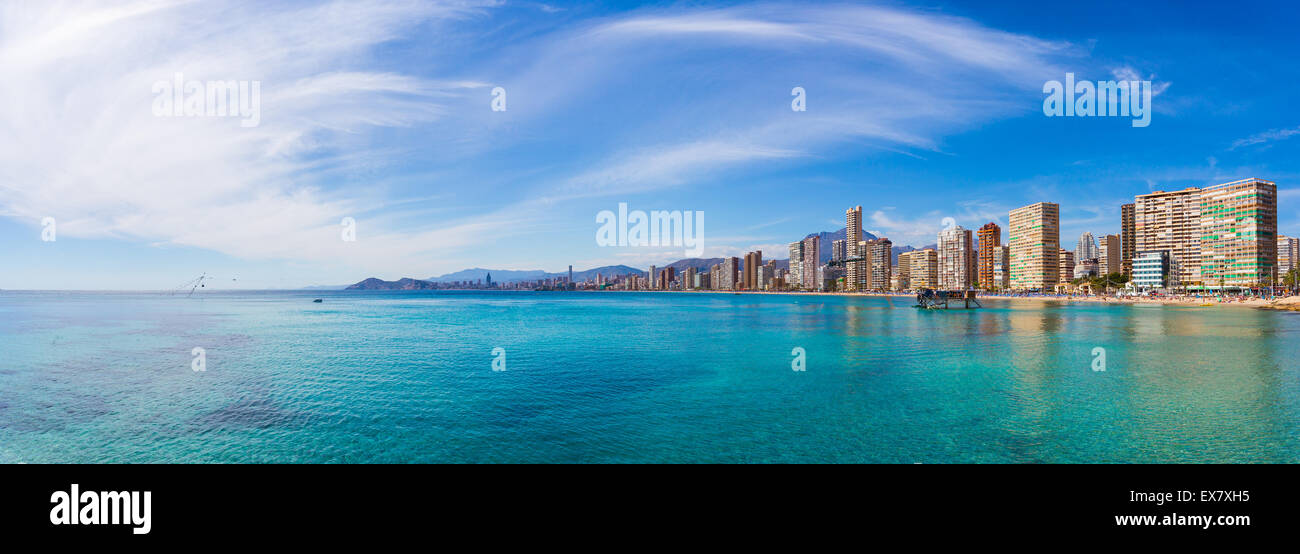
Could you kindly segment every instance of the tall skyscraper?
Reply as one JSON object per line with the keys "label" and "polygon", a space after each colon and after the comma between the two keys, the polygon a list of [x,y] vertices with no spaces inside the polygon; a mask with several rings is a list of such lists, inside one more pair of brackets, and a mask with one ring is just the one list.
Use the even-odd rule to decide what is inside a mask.
{"label": "tall skyscraper", "polygon": [[1098,268],[1101,275],[1109,275],[1113,273],[1120,273],[1123,271],[1122,262],[1122,256],[1121,237],[1118,235],[1104,235],[1101,240],[1099,245],[1097,258],[1098,262]]}
{"label": "tall skyscraper", "polygon": [[736,290],[738,283],[738,279],[740,259],[733,256],[724,259],[722,264],[721,287],[722,290]]}
{"label": "tall skyscraper", "polygon": [[832,242],[832,254],[831,259],[832,261],[841,262],[847,258],[847,241],[844,239],[837,239]]}
{"label": "tall skyscraper", "polygon": [[993,290],[997,288],[994,282],[993,271],[995,254],[1001,247],[1001,229],[996,223],[990,222],[983,225],[978,232],[978,267],[977,274],[980,287],[986,290]]}
{"label": "tall skyscraper", "polygon": [[867,252],[869,256],[870,270],[870,277],[868,289],[879,291],[889,291],[892,274],[892,242],[886,237],[867,241]]}
{"label": "tall skyscraper", "polygon": [[1158,191],[1149,194],[1137,196],[1135,200],[1135,251],[1167,251],[1169,255],[1170,273],[1167,280],[1170,287],[1191,285],[1201,282],[1201,189],[1193,187],[1174,192]]}
{"label": "tall skyscraper", "polygon": [[1089,232],[1083,232],[1080,236],[1074,253],[1076,260],[1096,259],[1098,256],[1098,246],[1093,235]]}
{"label": "tall skyscraper", "polygon": [[1059,274],[1059,204],[1041,202],[1012,210],[1009,215],[1009,242],[1011,257],[1011,289],[1047,289],[1058,282]]}
{"label": "tall skyscraper", "polygon": [[910,265],[910,284],[912,289],[928,288],[933,289],[939,287],[939,264],[938,251],[927,248],[922,250],[911,252],[909,257]]}
{"label": "tall skyscraper", "polygon": [[[573,278],[573,269],[572,265],[568,265],[568,287],[566,288],[572,289],[576,289],[576,285]],[[490,288],[490,279],[488,284]]]}
{"label": "tall skyscraper", "polygon": [[819,277],[820,269],[820,259],[819,236],[811,236],[803,240],[803,259],[801,265],[802,276],[801,283],[804,289],[809,290],[820,290],[822,284]]}
{"label": "tall skyscraper", "polygon": [[1293,269],[1297,269],[1300,262],[1300,239],[1293,237],[1279,235],[1278,240],[1278,266],[1279,284],[1283,277]]}
{"label": "tall skyscraper", "polygon": [[1122,272],[1126,275],[1132,275],[1132,265],[1136,250],[1135,207],[1135,203],[1121,205],[1121,260]]}
{"label": "tall skyscraper", "polygon": [[656,266],[650,265],[648,272],[648,284],[650,289],[657,289],[657,275]]}
{"label": "tall skyscraper", "polygon": [[798,241],[789,244],[789,269],[787,283],[791,288],[800,288],[802,285],[802,279],[803,241]]}
{"label": "tall skyscraper", "polygon": [[1277,192],[1275,183],[1255,178],[1250,178],[1208,187],[1202,190],[1200,206],[1201,222],[1201,246],[1200,267],[1201,279],[1205,287],[1216,289],[1233,288],[1237,289],[1275,284],[1278,263]]}
{"label": "tall skyscraper", "polygon": [[863,251],[862,234],[862,209],[860,205],[846,210],[846,259],[853,260],[845,263],[845,289],[851,291],[860,290],[869,280],[869,266],[866,260],[859,260],[859,258],[865,258],[867,254]]}
{"label": "tall skyscraper", "polygon": [[893,285],[893,290],[905,290],[911,288],[911,281],[910,277],[912,264],[911,259],[912,252],[903,252],[898,255],[897,265],[891,278]]}
{"label": "tall skyscraper", "polygon": [[992,290],[1005,290],[1010,288],[1010,246],[1001,246],[993,249],[993,286]]}
{"label": "tall skyscraper", "polygon": [[973,236],[971,231],[956,225],[940,232],[938,238],[939,276],[939,288],[950,290],[966,290],[971,288],[974,270]]}
{"label": "tall skyscraper", "polygon": [[1073,275],[1075,267],[1074,253],[1059,248],[1059,265],[1060,271],[1059,282],[1066,283],[1073,279]]}
{"label": "tall skyscraper", "polygon": [[762,255],[761,251],[754,251],[746,254],[744,260],[743,287],[747,290],[758,290],[760,268],[762,264]]}

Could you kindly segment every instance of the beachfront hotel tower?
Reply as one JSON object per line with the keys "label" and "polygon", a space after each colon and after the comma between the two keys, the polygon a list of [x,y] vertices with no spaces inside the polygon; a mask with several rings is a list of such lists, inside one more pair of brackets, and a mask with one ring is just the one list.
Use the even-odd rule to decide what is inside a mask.
{"label": "beachfront hotel tower", "polygon": [[977,268],[978,282],[981,288],[988,290],[994,290],[998,288],[994,279],[995,254],[1001,249],[1001,229],[996,223],[990,222],[983,225],[978,231],[977,237],[978,259]]}
{"label": "beachfront hotel tower", "polygon": [[1300,239],[1293,237],[1279,235],[1278,240],[1278,268],[1279,281],[1288,273],[1292,270],[1297,269],[1297,261],[1300,260]]}
{"label": "beachfront hotel tower", "polygon": [[1009,215],[1008,241],[1011,257],[1011,288],[1019,290],[1046,289],[1056,284],[1059,279],[1059,204],[1041,202],[1012,210]]}
{"label": "beachfront hotel tower", "polygon": [[820,262],[820,238],[815,235],[803,240],[802,253],[803,258],[800,265],[802,273],[801,280],[802,287],[806,290],[819,290],[823,287],[819,276]]}
{"label": "beachfront hotel tower", "polygon": [[1059,249],[1059,265],[1060,271],[1059,282],[1066,283],[1073,279],[1073,275],[1075,268],[1075,264],[1074,253],[1063,249]]}
{"label": "beachfront hotel tower", "polygon": [[1191,187],[1177,192],[1157,191],[1149,194],[1137,196],[1135,200],[1135,250],[1143,252],[1154,251],[1168,251],[1170,269],[1167,281],[1170,287],[1197,285],[1201,280],[1201,213],[1201,188]]}
{"label": "beachfront hotel tower", "polygon": [[[1010,288],[1010,251],[1009,246],[1004,245],[999,247],[993,248],[993,274],[990,290],[1005,290]],[[985,248],[981,247],[981,253]]]}
{"label": "beachfront hotel tower", "polygon": [[743,277],[742,281],[744,289],[749,290],[756,290],[759,288],[760,276],[760,268],[762,264],[762,251],[758,251],[750,252],[745,255],[743,267]]}
{"label": "beachfront hotel tower", "polygon": [[1114,273],[1120,273],[1123,271],[1122,262],[1122,254],[1121,239],[1120,235],[1104,235],[1099,242],[1099,245],[1097,258],[1099,271],[1101,275],[1108,275]]}
{"label": "beachfront hotel tower", "polygon": [[938,287],[939,262],[937,250],[927,248],[909,253],[910,270],[909,274],[911,288],[916,289],[929,288],[933,289]]}
{"label": "beachfront hotel tower", "polygon": [[948,290],[966,290],[971,287],[974,270],[973,264],[974,256],[974,248],[972,232],[957,225],[941,230],[938,237],[939,275],[939,287]]}
{"label": "beachfront hotel tower", "polygon": [[1275,183],[1255,178],[1250,178],[1212,186],[1202,190],[1200,197],[1200,266],[1201,280],[1205,288],[1219,290],[1275,285],[1278,261],[1277,242],[1277,192]]}
{"label": "beachfront hotel tower", "polygon": [[787,284],[792,288],[799,288],[801,285],[802,273],[803,241],[797,241],[789,244],[788,273]]}
{"label": "beachfront hotel tower", "polygon": [[1129,203],[1121,206],[1121,271],[1126,275],[1132,275],[1132,265],[1136,250],[1135,213],[1135,204]]}
{"label": "beachfront hotel tower", "polygon": [[868,289],[872,290],[883,291],[889,290],[892,276],[892,242],[887,238],[879,238],[867,242],[867,251],[870,267],[870,280]]}
{"label": "beachfront hotel tower", "polygon": [[869,266],[866,261],[859,259],[865,257],[862,241],[862,209],[860,205],[846,210],[845,221],[846,225],[845,252],[845,260],[852,260],[845,263],[845,280],[846,290],[858,290],[869,282]]}
{"label": "beachfront hotel tower", "polygon": [[899,291],[911,288],[910,276],[912,267],[911,256],[912,252],[903,252],[898,255],[897,264],[891,277],[891,282],[893,290]]}

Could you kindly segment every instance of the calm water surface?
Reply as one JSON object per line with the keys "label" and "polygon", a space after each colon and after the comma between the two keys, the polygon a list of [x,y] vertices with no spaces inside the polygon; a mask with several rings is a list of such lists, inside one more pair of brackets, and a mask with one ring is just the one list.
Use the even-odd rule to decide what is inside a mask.
{"label": "calm water surface", "polygon": [[[719,294],[430,292],[212,292],[190,298],[134,293],[0,292],[0,462],[1084,462],[1300,462],[1300,314],[1245,309],[987,301],[985,310],[930,312],[913,309],[909,299]],[[206,350],[206,372],[190,370],[194,347]],[[806,351],[806,372],[790,370],[795,346]],[[491,371],[495,347],[506,350],[506,372]],[[1106,371],[1092,371],[1095,347],[1105,348]]]}

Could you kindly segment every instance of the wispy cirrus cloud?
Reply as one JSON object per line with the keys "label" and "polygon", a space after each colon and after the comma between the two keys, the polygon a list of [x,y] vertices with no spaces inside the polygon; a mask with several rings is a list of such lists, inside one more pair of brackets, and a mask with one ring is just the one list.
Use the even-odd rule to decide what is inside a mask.
{"label": "wispy cirrus cloud", "polygon": [[1236,150],[1240,148],[1284,140],[1300,134],[1300,127],[1276,129],[1262,132],[1234,141],[1227,150]]}
{"label": "wispy cirrus cloud", "polygon": [[[441,81],[377,69],[367,59],[373,49],[422,25],[440,25],[476,14],[481,6],[464,2],[338,2],[284,5],[144,1],[112,3],[90,2],[6,3],[0,10],[0,72],[17,85],[0,91],[0,214],[31,223],[52,215],[64,236],[139,241],[160,245],[193,246],[246,259],[279,259],[395,266],[403,258],[428,249],[431,234],[441,237],[438,244],[454,244],[468,234],[453,223],[443,234],[426,230],[405,233],[370,222],[372,243],[361,249],[338,240],[340,219],[361,212],[378,201],[371,189],[342,189],[319,178],[321,170],[368,160],[356,155],[370,146],[364,137],[375,128],[408,126],[440,120],[458,95],[484,85],[471,81]],[[246,128],[230,118],[156,117],[151,111],[155,82],[172,80],[176,74],[198,81],[259,81],[261,125]]]}

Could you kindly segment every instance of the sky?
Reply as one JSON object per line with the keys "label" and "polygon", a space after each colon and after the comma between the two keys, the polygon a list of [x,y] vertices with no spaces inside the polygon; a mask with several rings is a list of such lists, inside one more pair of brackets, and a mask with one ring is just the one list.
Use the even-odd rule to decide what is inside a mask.
{"label": "sky", "polygon": [[[206,273],[218,288],[286,288],[354,283],[365,278],[426,278],[467,268],[563,271],[618,264],[642,267],[686,258],[683,247],[600,245],[596,214],[616,209],[704,211],[703,257],[738,256],[759,248],[769,260],[787,257],[787,244],[812,233],[843,228],[846,208],[863,206],[864,229],[902,245],[930,245],[947,218],[972,230],[992,220],[1005,228],[1009,209],[1041,201],[1061,204],[1061,245],[1072,250],[1080,233],[1118,234],[1120,206],[1139,194],[1259,177],[1279,184],[1281,233],[1300,235],[1300,112],[1295,105],[1300,7],[1292,3],[1092,2],[1047,10],[985,0],[968,2],[716,3],[367,2],[7,2],[0,5],[0,289],[168,290]],[[1135,128],[1128,117],[1047,117],[1043,85],[1069,73],[1079,80],[1146,80],[1153,90],[1151,125]],[[256,91],[256,117],[175,116],[158,103],[178,73],[187,81],[234,81]],[[802,87],[805,111],[792,110],[794,87]]]}

